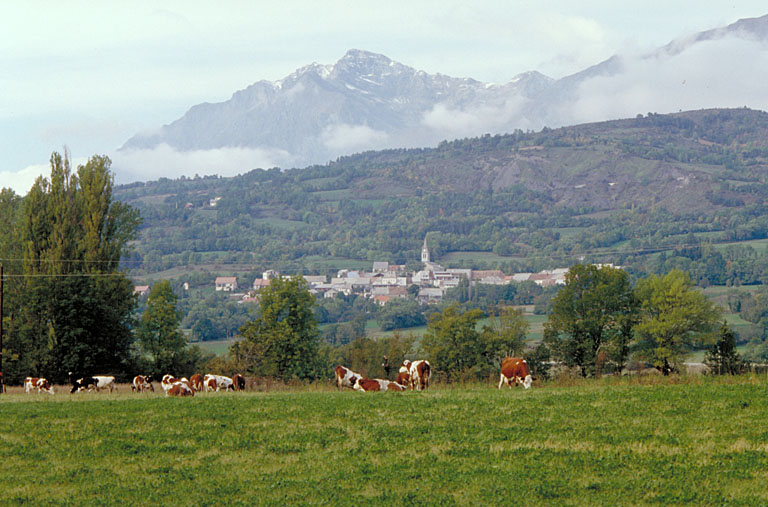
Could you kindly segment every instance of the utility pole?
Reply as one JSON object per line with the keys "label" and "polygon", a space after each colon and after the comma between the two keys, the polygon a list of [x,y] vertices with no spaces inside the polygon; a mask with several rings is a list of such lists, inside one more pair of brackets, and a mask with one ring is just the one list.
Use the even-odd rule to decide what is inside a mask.
{"label": "utility pole", "polygon": [[0,393],[5,393],[5,388],[3,372],[2,354],[3,336],[3,289],[4,289],[3,285],[4,277],[3,270],[3,266],[4,265],[0,264]]}

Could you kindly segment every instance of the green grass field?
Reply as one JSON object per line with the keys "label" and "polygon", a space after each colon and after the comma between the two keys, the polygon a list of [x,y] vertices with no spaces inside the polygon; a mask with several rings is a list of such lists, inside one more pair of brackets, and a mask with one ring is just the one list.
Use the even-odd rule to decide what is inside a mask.
{"label": "green grass field", "polygon": [[429,392],[381,393],[336,392],[326,386],[305,387],[286,392],[208,393],[184,400],[133,394],[122,389],[119,394],[0,395],[0,454],[4,457],[0,484],[0,504],[149,505],[314,504],[349,505],[554,505],[719,504],[764,505],[768,503],[768,384],[763,377],[717,378],[675,378],[670,379],[575,381],[573,386],[549,386],[497,391],[492,385],[434,386]]}

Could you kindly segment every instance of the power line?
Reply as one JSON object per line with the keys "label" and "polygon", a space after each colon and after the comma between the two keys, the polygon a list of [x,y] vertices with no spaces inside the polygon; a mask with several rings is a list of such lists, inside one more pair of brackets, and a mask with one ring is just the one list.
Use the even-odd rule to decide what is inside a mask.
{"label": "power line", "polygon": [[58,278],[56,277],[65,278],[79,278],[114,277],[127,277],[127,275],[123,273],[72,273],[68,274],[17,274],[15,275],[6,273],[5,278]]}
{"label": "power line", "polygon": [[32,262],[43,263],[78,263],[101,264],[105,264],[125,262],[134,263],[142,261],[134,260],[96,260],[74,259],[36,259],[14,258],[0,258],[0,261],[25,262],[28,263]]}

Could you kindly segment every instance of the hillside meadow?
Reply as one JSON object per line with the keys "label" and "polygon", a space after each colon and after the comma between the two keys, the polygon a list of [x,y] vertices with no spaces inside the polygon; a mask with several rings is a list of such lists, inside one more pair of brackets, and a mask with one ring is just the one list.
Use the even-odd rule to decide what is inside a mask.
{"label": "hillside meadow", "polygon": [[18,394],[18,387],[0,398],[0,453],[3,457],[3,472],[0,476],[0,504],[153,505],[312,504],[363,505],[456,504],[509,505],[512,498],[529,505],[690,503],[694,504],[768,504],[768,383],[763,375],[732,378],[612,379],[499,391],[487,385],[435,386],[428,392],[378,393],[336,392],[326,385],[269,392],[209,393],[186,399],[164,398],[160,393],[136,395],[123,388],[118,393],[70,395],[61,387],[55,396]]}

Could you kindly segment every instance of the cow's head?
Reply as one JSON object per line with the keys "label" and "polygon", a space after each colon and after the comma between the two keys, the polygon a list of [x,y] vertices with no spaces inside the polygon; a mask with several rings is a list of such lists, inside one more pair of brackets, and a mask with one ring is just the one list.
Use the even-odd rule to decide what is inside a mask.
{"label": "cow's head", "polygon": [[523,382],[522,382],[525,389],[529,389],[531,387],[533,379],[531,375],[529,374],[524,378]]}

